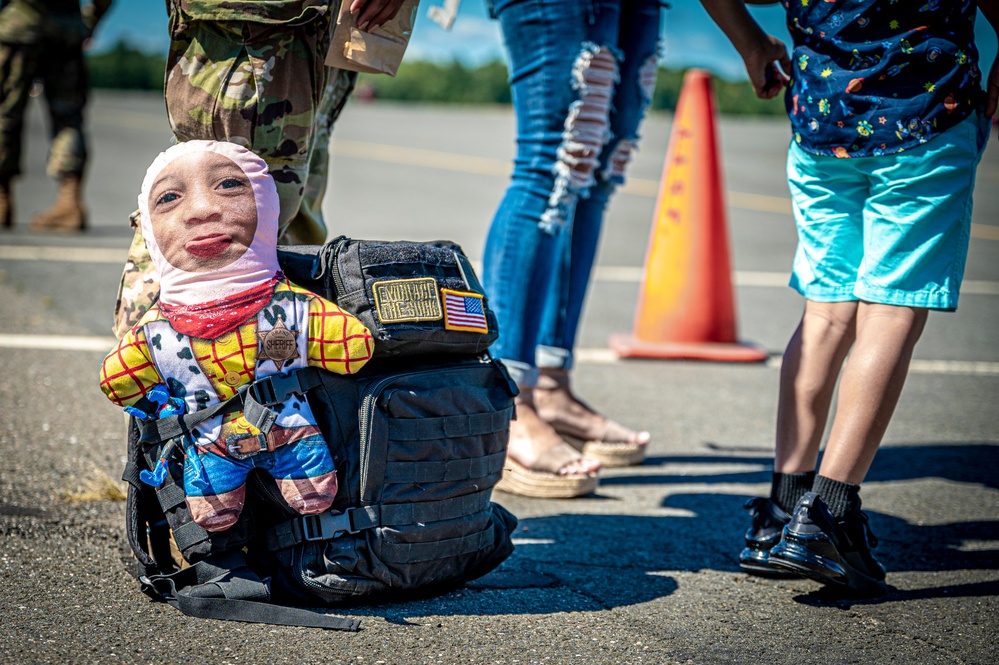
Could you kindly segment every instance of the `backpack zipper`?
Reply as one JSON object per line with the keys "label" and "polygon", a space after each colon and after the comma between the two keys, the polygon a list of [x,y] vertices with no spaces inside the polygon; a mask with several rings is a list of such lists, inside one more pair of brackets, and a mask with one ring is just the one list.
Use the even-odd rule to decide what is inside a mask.
{"label": "backpack zipper", "polygon": [[351,239],[345,236],[341,236],[332,242],[330,266],[335,291],[333,301],[344,295],[346,291],[345,286],[338,262],[338,256],[340,252]]}
{"label": "backpack zipper", "polygon": [[411,376],[419,372],[386,377],[366,387],[362,397],[359,416],[359,448],[360,478],[359,485],[360,495],[362,497],[367,486],[368,464],[368,453],[371,424],[374,416],[374,406],[380,394],[387,385],[399,378]]}
{"label": "backpack zipper", "polygon": [[[311,275],[312,280],[322,280],[324,297],[335,302],[338,296],[343,294],[346,290],[342,276],[336,263],[337,256],[343,247],[351,239],[346,236],[340,236],[325,244],[318,252],[314,260]],[[331,279],[333,283],[332,290],[329,283]]]}

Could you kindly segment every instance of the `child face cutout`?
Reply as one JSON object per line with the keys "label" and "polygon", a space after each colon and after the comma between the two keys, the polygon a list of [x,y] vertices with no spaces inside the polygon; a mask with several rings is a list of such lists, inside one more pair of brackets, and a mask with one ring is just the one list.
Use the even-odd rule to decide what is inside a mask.
{"label": "child face cutout", "polygon": [[246,174],[229,158],[214,152],[199,152],[181,155],[163,168],[150,190],[148,202],[151,225],[156,242],[165,259],[176,268],[190,272],[207,272],[221,268],[239,259],[252,244],[257,225],[257,208],[252,188]]}

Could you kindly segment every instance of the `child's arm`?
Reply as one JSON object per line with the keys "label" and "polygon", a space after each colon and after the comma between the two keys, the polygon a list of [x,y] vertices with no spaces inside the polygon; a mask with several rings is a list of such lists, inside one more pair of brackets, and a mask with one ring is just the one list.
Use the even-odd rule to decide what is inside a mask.
{"label": "child's arm", "polygon": [[[995,115],[999,104],[999,55],[998,53],[992,64],[987,80],[987,93],[986,116],[991,118]],[[979,0],[978,8],[988,21],[999,37],[999,3],[995,0]]]}
{"label": "child's arm", "polygon": [[103,361],[100,374],[100,387],[109,400],[121,407],[136,405],[155,386],[164,383],[164,379],[154,365],[148,349],[147,341],[142,328],[133,328],[119,341],[117,346]]}
{"label": "child's arm", "polygon": [[352,374],[359,370],[372,356],[374,343],[371,333],[356,317],[340,309],[336,304],[314,295],[309,300],[309,314],[308,365],[317,366],[339,374]]}
{"label": "child's arm", "polygon": [[[768,99],[775,97],[789,82],[789,75],[791,71],[791,62],[785,46],[781,40],[766,34],[749,13],[742,0],[700,0],[709,14],[730,40],[743,59],[751,82],[758,97]],[[753,4],[769,4],[764,0],[758,0]],[[775,62],[779,63],[780,68],[776,67]]]}

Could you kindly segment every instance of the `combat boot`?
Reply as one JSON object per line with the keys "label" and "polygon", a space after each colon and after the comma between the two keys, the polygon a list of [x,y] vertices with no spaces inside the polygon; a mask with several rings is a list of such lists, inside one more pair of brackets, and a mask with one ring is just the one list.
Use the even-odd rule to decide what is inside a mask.
{"label": "combat boot", "polygon": [[12,192],[9,180],[0,180],[0,228],[11,228],[13,225],[13,205]]}
{"label": "combat boot", "polygon": [[66,175],[60,181],[56,199],[50,208],[34,216],[31,222],[31,228],[40,230],[83,231],[86,225],[85,212],[82,205],[82,180],[79,175]]}

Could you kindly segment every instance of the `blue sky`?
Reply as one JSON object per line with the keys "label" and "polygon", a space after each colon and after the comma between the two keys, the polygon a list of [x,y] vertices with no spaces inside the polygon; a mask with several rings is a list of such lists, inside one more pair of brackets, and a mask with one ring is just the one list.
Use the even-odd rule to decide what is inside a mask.
{"label": "blue sky", "polygon": [[[471,65],[504,58],[498,24],[488,18],[484,0],[462,0],[457,18],[451,31],[445,31],[426,17],[426,6],[443,4],[443,0],[422,0],[420,13],[406,58],[448,62],[455,59]],[[697,0],[670,0],[671,8],[665,12],[664,31],[665,44],[663,65],[672,68],[703,67],[724,78],[733,79],[745,78],[740,59],[735,51],[707,15]],[[108,49],[121,39],[145,51],[165,53],[168,41],[166,13],[163,2],[154,0],[118,0],[112,7],[95,37],[93,49],[99,51]],[[789,41],[783,21],[783,9],[778,5],[751,8],[752,13],[767,31]],[[986,69],[996,52],[996,36],[982,16],[977,21],[978,42]]]}

